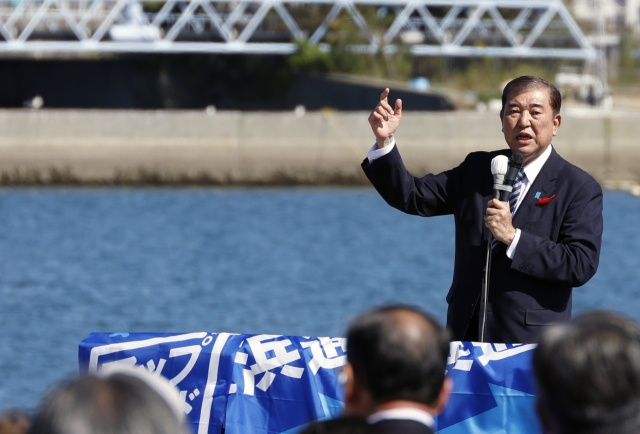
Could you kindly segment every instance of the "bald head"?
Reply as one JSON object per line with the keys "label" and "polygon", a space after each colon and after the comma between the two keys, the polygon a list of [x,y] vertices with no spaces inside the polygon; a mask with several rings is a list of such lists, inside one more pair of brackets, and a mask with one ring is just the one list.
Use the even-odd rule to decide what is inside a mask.
{"label": "bald head", "polygon": [[355,374],[365,386],[373,399],[379,404],[394,400],[413,401],[430,406],[438,397],[444,381],[449,344],[448,334],[435,320],[418,310],[402,306],[391,306],[373,310],[358,317],[350,325],[347,335],[347,357]]}

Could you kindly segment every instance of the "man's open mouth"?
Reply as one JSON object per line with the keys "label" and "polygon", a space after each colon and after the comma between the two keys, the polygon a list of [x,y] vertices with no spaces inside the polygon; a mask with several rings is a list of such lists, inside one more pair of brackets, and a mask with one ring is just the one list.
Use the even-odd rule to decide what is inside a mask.
{"label": "man's open mouth", "polygon": [[517,140],[529,140],[533,137],[527,134],[520,134],[517,136]]}

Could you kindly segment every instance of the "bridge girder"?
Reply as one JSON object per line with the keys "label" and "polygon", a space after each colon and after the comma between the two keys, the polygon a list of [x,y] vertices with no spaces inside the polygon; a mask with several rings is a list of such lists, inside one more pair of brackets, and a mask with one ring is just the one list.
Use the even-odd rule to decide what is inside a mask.
{"label": "bridge girder", "polygon": [[0,0],[0,54],[50,53],[224,53],[289,54],[297,51],[296,41],[304,41],[331,50],[328,40],[337,19],[345,14],[363,40],[348,47],[359,52],[396,51],[405,45],[416,56],[458,56],[467,57],[486,56],[512,58],[564,58],[591,61],[598,59],[598,53],[590,44],[560,0],[238,0],[165,0],[152,2],[153,10],[145,9],[148,4],[138,0]]}

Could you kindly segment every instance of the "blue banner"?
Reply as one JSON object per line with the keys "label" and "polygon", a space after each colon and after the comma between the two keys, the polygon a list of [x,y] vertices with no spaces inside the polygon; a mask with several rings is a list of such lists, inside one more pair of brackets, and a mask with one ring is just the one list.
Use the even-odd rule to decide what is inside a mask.
{"label": "blue banner", "polygon": [[[220,434],[224,425],[226,434],[295,434],[312,421],[332,417],[342,413],[344,397],[339,378],[340,368],[346,364],[346,340],[342,338],[257,335],[218,334],[201,332],[188,334],[106,333],[92,333],[80,344],[79,357],[81,371],[95,372],[106,364],[117,363],[140,366],[155,374],[164,376],[179,389],[188,419],[196,434]],[[448,375],[455,383],[448,407],[436,421],[441,434],[499,432],[528,434],[541,432],[534,411],[535,398],[530,365],[534,345],[483,344],[467,342],[452,342],[447,363]]]}
{"label": "blue banner", "polygon": [[535,411],[535,395],[531,364],[535,344],[522,344],[518,345],[463,342],[451,342],[450,347],[450,354],[447,361],[447,374],[453,381],[453,393],[445,410],[437,419],[438,432],[442,434],[485,433],[533,434],[542,432]]}
{"label": "blue banner", "polygon": [[106,364],[119,363],[141,366],[153,373],[164,376],[179,389],[184,402],[184,408],[195,434],[220,434],[224,423],[226,434],[266,433],[271,434],[297,432],[312,421],[331,417],[341,413],[343,406],[343,391],[338,379],[339,369],[346,364],[346,340],[342,338],[308,338],[291,336],[216,334],[202,332],[185,334],[105,333],[92,333],[80,344],[79,357],[81,371],[95,372]]}

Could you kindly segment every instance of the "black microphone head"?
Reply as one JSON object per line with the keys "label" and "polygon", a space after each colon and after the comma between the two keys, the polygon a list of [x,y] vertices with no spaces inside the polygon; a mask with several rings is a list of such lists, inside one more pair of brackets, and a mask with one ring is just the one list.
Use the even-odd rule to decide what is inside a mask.
{"label": "black microphone head", "polygon": [[[509,168],[506,177],[505,175],[504,185],[509,186],[513,186],[518,173],[522,166],[523,160],[523,155],[519,153],[512,152],[509,158],[508,164]],[[511,189],[508,191],[500,191],[500,200],[503,202],[508,202]]]}
{"label": "black microphone head", "polygon": [[522,153],[512,152],[509,158],[509,165],[516,168],[520,169],[523,163],[523,157]]}

